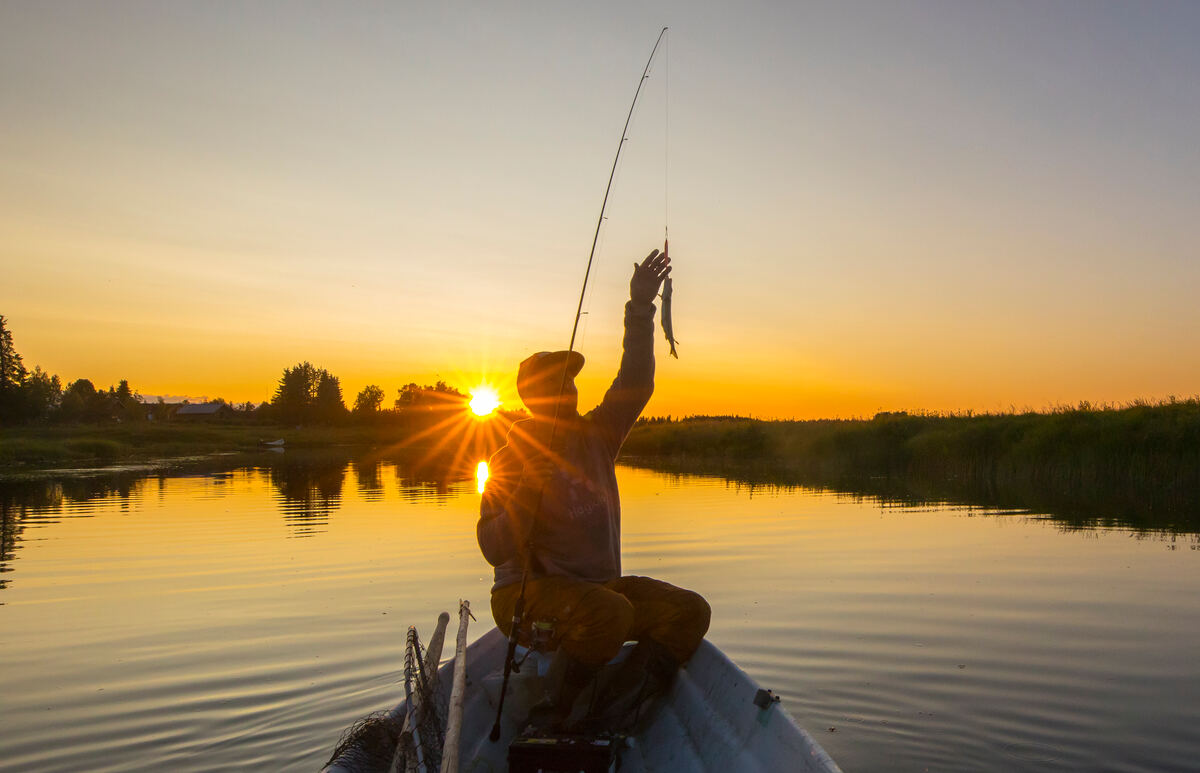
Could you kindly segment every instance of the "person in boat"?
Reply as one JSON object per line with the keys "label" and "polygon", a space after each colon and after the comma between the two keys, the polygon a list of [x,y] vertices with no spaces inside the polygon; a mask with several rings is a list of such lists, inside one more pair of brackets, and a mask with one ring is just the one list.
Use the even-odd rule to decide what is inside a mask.
{"label": "person in boat", "polygon": [[[624,319],[623,353],[618,374],[599,405],[584,416],[578,413],[575,380],[585,361],[578,352],[537,352],[520,363],[516,389],[532,418],[513,423],[505,446],[492,455],[476,533],[484,557],[496,570],[490,605],[498,627],[509,636],[528,558],[524,622],[517,636],[522,643],[557,650],[558,685],[548,713],[563,719],[603,665],[615,657],[626,641],[638,642],[624,667],[608,683],[607,694],[589,696],[591,706],[618,718],[666,689],[680,665],[688,661],[703,639],[710,622],[710,606],[700,595],[653,578],[621,575],[620,506],[614,463],[622,444],[653,393],[655,296],[670,271],[670,259],[656,250],[634,267]],[[549,642],[534,642],[532,625],[551,631]]]}

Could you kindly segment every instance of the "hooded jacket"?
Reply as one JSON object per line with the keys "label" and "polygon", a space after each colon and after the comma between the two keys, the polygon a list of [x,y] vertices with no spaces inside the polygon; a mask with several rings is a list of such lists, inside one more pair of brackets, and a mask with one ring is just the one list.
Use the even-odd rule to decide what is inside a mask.
{"label": "hooded jacket", "polygon": [[652,395],[654,370],[653,339],[654,305],[629,302],[625,306],[623,353],[618,374],[599,405],[589,413],[561,426],[556,434],[554,456],[558,467],[546,483],[539,502],[539,491],[521,480],[525,462],[547,450],[532,437],[533,418],[515,423],[510,430],[506,444],[493,455],[489,463],[489,475],[481,503],[477,537],[485,559],[496,568],[493,590],[519,582],[523,571],[522,556],[529,528],[533,526],[533,576],[564,576],[598,584],[621,576],[620,539],[620,506],[614,464],[624,440]]}

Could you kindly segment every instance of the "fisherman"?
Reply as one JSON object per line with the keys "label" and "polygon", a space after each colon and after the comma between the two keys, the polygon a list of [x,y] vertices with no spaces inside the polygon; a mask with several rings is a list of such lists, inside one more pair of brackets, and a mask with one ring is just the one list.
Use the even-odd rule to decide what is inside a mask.
{"label": "fisherman", "polygon": [[621,576],[620,508],[614,463],[623,442],[653,393],[655,297],[670,271],[670,257],[655,250],[640,264],[635,264],[625,316],[624,348],[619,372],[599,405],[583,417],[577,411],[578,394],[574,381],[585,361],[578,352],[537,352],[521,362],[516,390],[533,417],[513,424],[505,445],[492,456],[476,534],[484,556],[496,568],[490,607],[498,627],[509,636],[522,583],[527,545],[533,546],[525,592],[524,623],[517,639],[527,646],[536,643],[532,626],[553,631],[546,649],[556,648],[557,684],[542,712],[562,727],[568,716],[581,719],[571,708],[605,663],[616,657],[625,641],[638,641],[626,663],[603,688],[592,689],[585,708],[611,719],[635,717],[654,696],[664,693],[679,667],[691,658],[709,628],[710,605],[698,594],[649,577]]}

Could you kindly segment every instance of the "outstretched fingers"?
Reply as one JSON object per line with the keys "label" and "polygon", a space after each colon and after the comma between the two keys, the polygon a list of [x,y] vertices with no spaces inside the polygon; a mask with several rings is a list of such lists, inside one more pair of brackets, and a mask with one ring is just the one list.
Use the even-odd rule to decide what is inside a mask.
{"label": "outstretched fingers", "polygon": [[659,280],[663,279],[670,273],[670,259],[667,254],[663,253],[654,248],[642,263],[640,267],[651,272]]}

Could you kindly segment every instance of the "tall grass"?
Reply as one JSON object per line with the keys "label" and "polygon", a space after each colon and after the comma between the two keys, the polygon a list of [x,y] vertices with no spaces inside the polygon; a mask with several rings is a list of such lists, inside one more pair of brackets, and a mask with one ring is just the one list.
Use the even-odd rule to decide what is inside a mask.
{"label": "tall grass", "polygon": [[773,421],[701,417],[679,421],[654,421],[638,424],[627,441],[622,453],[635,459],[670,460],[674,468],[726,469],[735,475],[765,470],[775,479],[830,483],[872,480],[898,480],[929,490],[930,485],[976,499],[1055,502],[1059,510],[1075,502],[1081,508],[1128,514],[1144,519],[1150,511],[1169,512],[1195,520],[1200,499],[1200,399],[1114,406],[1061,408],[1040,413],[968,415],[882,414],[868,420]]}

